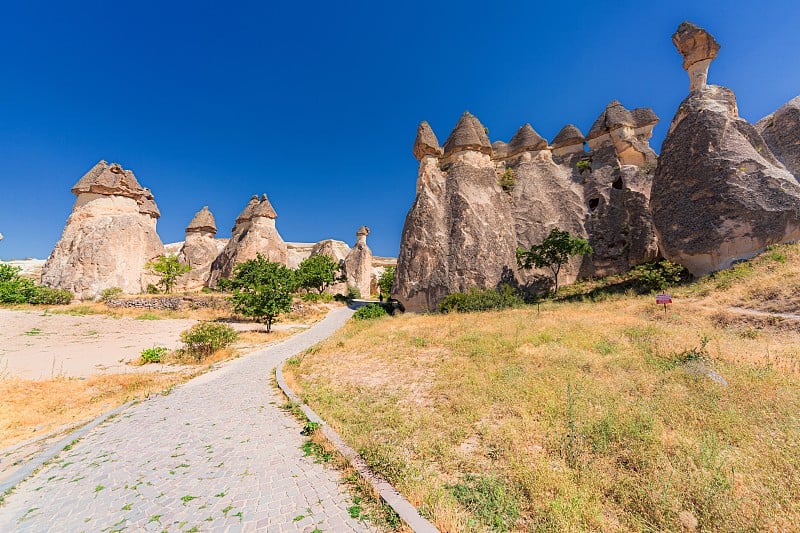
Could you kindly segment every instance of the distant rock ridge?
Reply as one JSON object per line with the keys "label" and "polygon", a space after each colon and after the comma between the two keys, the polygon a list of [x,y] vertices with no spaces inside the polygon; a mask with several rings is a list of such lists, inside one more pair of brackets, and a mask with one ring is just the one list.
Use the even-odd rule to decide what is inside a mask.
{"label": "distant rock ridge", "polygon": [[144,269],[147,262],[164,254],[164,247],[156,231],[156,222],[160,215],[151,192],[141,186],[132,171],[123,169],[119,164],[100,161],[81,178],[72,189],[77,198],[62,235],[43,267],[41,281],[46,286],[70,290],[80,299],[96,298],[105,288],[118,287],[128,293],[140,293],[156,279]]}

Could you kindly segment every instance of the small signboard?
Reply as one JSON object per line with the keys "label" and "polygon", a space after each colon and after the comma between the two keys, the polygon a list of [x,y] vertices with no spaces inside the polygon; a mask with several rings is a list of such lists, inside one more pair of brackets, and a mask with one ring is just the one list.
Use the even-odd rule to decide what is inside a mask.
{"label": "small signboard", "polygon": [[664,310],[666,314],[667,311],[667,304],[671,304],[672,302],[671,295],[669,294],[657,294],[656,297],[656,304],[659,305],[664,305]]}

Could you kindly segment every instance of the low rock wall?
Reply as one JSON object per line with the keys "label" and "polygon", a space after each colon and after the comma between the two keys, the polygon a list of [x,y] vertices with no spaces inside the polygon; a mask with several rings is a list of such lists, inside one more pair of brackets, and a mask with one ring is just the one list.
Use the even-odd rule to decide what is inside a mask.
{"label": "low rock wall", "polygon": [[207,296],[158,296],[156,297],[146,297],[114,298],[106,302],[107,306],[113,308],[127,308],[161,310],[178,310],[208,308],[221,309],[230,309],[230,303],[226,298]]}

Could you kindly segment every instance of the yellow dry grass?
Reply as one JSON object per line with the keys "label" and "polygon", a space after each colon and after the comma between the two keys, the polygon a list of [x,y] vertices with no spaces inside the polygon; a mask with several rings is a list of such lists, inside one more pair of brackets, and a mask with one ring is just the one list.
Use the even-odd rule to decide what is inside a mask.
{"label": "yellow dry grass", "polygon": [[[704,531],[791,530],[800,522],[800,329],[798,321],[777,322],[766,317],[748,317],[727,308],[752,305],[759,293],[781,287],[784,312],[797,312],[800,306],[787,304],[800,286],[799,246],[782,246],[749,263],[672,291],[675,302],[666,313],[648,296],[603,294],[594,301],[542,304],[540,313],[534,308],[459,315],[412,315],[353,323],[285,367],[286,379],[376,470],[390,480],[443,531],[519,530],[524,531],[602,531],[679,530],[696,520]],[[711,379],[721,375],[727,386]]]}

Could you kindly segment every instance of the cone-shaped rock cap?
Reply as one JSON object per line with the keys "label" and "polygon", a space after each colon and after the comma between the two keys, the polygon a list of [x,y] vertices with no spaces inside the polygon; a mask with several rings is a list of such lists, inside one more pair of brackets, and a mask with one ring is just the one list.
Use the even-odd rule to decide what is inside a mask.
{"label": "cone-shaped rock cap", "polygon": [[446,156],[456,152],[467,150],[473,150],[492,155],[492,148],[484,127],[476,117],[465,111],[444,145],[444,152]]}
{"label": "cone-shaped rock cap", "polygon": [[593,139],[602,135],[607,132],[624,126],[637,128],[656,124],[659,119],[651,109],[647,108],[637,108],[632,112],[627,109],[617,100],[612,100],[591,127],[586,139]]}
{"label": "cone-shaped rock cap", "polygon": [[554,138],[552,142],[554,148],[559,148],[584,143],[585,139],[581,131],[577,127],[572,124],[567,124],[562,128]]}
{"label": "cone-shaped rock cap", "polygon": [[437,157],[441,156],[443,152],[433,131],[427,121],[422,121],[418,127],[417,136],[413,148],[414,157],[418,160],[420,160],[424,157],[429,155]]}
{"label": "cone-shaped rock cap", "polygon": [[356,235],[359,236],[364,236],[369,235],[370,231],[369,227],[365,226],[362,226],[357,230]]}
{"label": "cone-shaped rock cap", "polygon": [[138,200],[139,208],[139,212],[150,216],[157,219],[160,218],[160,212],[155,202],[151,191],[146,188],[142,188],[141,195]]}
{"label": "cone-shaped rock cap", "polygon": [[258,217],[264,217],[272,219],[276,219],[278,215],[273,208],[265,193],[260,202],[253,208],[252,215],[253,218]]}
{"label": "cone-shaped rock cap", "polygon": [[93,193],[107,195],[116,195],[139,199],[142,194],[142,188],[132,171],[123,169],[120,165],[113,163],[109,164],[102,159],[78,181],[72,188],[73,194],[78,195],[82,193]]}
{"label": "cone-shaped rock cap", "polygon": [[493,156],[496,158],[502,159],[509,156],[509,144],[499,140],[492,143]]}
{"label": "cone-shaped rock cap", "polygon": [[708,59],[713,59],[717,56],[720,46],[713,37],[712,35],[702,28],[690,22],[686,21],[681,23],[672,37],[672,40],[679,52],[683,57],[683,69],[688,70],[691,65],[700,61]]}
{"label": "cone-shaped rock cap", "polygon": [[238,223],[252,219],[253,210],[259,203],[259,198],[257,195],[253,195],[248,203],[243,210],[238,216],[235,223]]}
{"label": "cone-shaped rock cap", "polygon": [[208,206],[204,206],[201,210],[196,213],[186,229],[186,233],[205,231],[215,234],[217,230],[214,217],[208,208]]}
{"label": "cone-shaped rock cap", "polygon": [[535,131],[529,123],[527,123],[520,127],[508,144],[508,155],[511,156],[528,151],[541,150],[547,148],[547,141]]}
{"label": "cone-shaped rock cap", "polygon": [[639,128],[647,126],[653,126],[659,122],[659,118],[651,108],[635,108],[632,113],[636,128]]}

